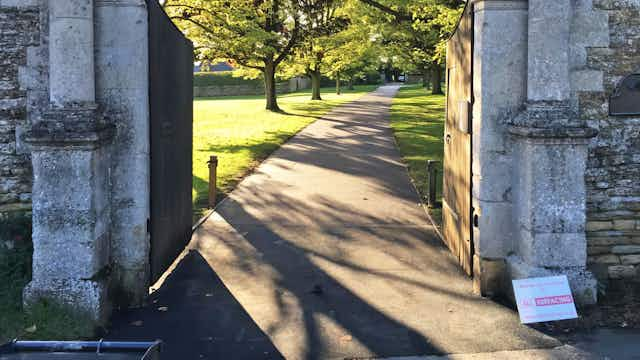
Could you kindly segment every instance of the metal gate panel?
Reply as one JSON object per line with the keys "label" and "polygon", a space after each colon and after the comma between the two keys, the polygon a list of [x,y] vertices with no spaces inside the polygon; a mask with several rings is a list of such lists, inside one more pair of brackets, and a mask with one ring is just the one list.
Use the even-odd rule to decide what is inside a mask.
{"label": "metal gate panel", "polygon": [[148,0],[149,26],[149,76],[151,179],[151,212],[150,224],[151,246],[150,256],[151,272],[151,281],[155,282],[178,256],[190,239],[192,222],[192,129],[193,107],[193,45],[174,25],[156,0]]}
{"label": "metal gate panel", "polygon": [[473,251],[471,221],[472,212],[471,201],[471,111],[472,100],[473,10],[469,3],[465,8],[456,31],[447,43],[447,88],[444,157],[443,196],[443,229],[445,241],[467,274],[472,275],[472,261]]}

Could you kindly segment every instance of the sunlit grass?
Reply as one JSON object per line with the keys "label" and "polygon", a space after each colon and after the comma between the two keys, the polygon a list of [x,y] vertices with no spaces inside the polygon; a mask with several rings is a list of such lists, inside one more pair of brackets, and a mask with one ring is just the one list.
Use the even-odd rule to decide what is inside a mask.
{"label": "sunlit grass", "polygon": [[[393,102],[391,112],[391,121],[395,136],[404,160],[408,164],[410,176],[423,196],[428,192],[426,164],[428,160],[439,160],[437,187],[437,195],[440,202],[442,195],[442,174],[444,122],[445,95],[432,95],[418,84],[401,88]],[[431,211],[436,221],[441,222],[441,209],[432,209]]]}
{"label": "sunlit grass", "polygon": [[257,165],[289,138],[337,105],[354,100],[366,93],[375,89],[375,86],[357,86],[355,90],[344,90],[342,95],[336,95],[331,88],[323,89],[323,101],[311,101],[309,91],[279,96],[278,101],[280,106],[285,113],[275,113],[264,110],[265,102],[263,96],[245,96],[196,99],[194,103],[193,176],[193,187],[194,217],[198,217],[206,210],[208,193],[208,171],[207,161],[211,155],[218,155],[217,187],[220,197],[232,190],[239,181]]}

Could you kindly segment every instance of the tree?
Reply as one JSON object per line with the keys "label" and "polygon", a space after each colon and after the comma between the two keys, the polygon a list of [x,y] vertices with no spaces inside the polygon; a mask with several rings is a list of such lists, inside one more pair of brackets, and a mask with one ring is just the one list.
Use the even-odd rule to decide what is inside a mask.
{"label": "tree", "polygon": [[463,1],[452,0],[359,0],[364,4],[384,15],[374,16],[374,23],[378,33],[382,34],[381,43],[396,56],[403,60],[405,70],[422,72],[423,78],[423,84],[427,84],[427,78],[431,79],[433,94],[441,94],[442,67],[445,61],[446,51],[446,41],[454,29],[462,10]]}
{"label": "tree", "polygon": [[377,70],[381,65],[380,55],[382,51],[375,42],[371,41],[371,36],[366,27],[360,26],[352,26],[347,30],[340,34],[341,38],[341,45],[328,53],[325,59],[328,69],[325,74],[336,81],[336,93],[340,94],[341,88],[341,80],[347,80],[349,89],[353,89],[353,85],[356,79],[363,77],[368,73]]}
{"label": "tree", "polygon": [[275,76],[278,66],[287,58],[302,39],[303,30],[301,16],[307,8],[325,0],[168,0],[164,5],[170,16],[194,43],[198,58],[212,60],[228,60],[243,67],[260,71],[264,80],[266,101],[266,109],[272,111],[280,111],[277,101]]}
{"label": "tree", "polygon": [[326,58],[345,42],[340,34],[349,27],[349,20],[343,9],[344,1],[340,0],[327,0],[323,2],[317,2],[315,6],[307,6],[302,18],[304,33],[303,39],[288,62],[288,75],[306,75],[311,78],[312,92],[312,100],[321,100],[320,88],[322,74],[326,67]]}

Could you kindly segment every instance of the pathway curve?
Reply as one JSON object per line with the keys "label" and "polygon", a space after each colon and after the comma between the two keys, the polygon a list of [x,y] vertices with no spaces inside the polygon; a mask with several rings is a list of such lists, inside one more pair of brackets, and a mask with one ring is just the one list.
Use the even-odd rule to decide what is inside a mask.
{"label": "pathway curve", "polygon": [[111,336],[117,338],[152,337],[167,340],[167,351],[190,358],[256,359],[285,357],[291,359],[363,358],[458,353],[476,353],[560,346],[557,341],[520,324],[513,310],[473,295],[471,281],[463,274],[430,225],[398,152],[389,123],[389,107],[398,86],[385,86],[354,102],[341,106],[306,128],[278,150],[236,188],[194,235],[189,252],[161,288],[152,295],[153,304],[147,308],[120,314]]}

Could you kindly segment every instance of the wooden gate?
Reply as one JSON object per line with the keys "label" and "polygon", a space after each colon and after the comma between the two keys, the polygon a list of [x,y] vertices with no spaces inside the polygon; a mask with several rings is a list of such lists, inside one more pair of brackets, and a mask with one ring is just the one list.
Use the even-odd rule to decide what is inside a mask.
{"label": "wooden gate", "polygon": [[150,225],[151,245],[150,258],[152,283],[158,279],[185,247],[191,237],[192,215],[192,134],[193,100],[193,46],[173,24],[156,0],[148,0],[149,22],[149,72],[151,179],[151,211]]}
{"label": "wooden gate", "polygon": [[446,78],[447,89],[445,135],[443,191],[443,228],[445,241],[466,272],[471,276],[473,250],[471,222],[472,211],[471,204],[471,111],[473,98],[472,94],[473,18],[473,6],[467,3],[457,29],[447,44]]}

